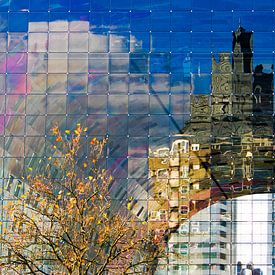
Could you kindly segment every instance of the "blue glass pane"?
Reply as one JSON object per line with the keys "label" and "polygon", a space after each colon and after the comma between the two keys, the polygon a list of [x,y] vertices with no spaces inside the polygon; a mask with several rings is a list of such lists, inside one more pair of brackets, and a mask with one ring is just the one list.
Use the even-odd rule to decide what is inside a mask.
{"label": "blue glass pane", "polygon": [[195,10],[210,10],[212,9],[214,5],[212,4],[212,0],[205,1],[197,0],[192,0],[192,9]]}
{"label": "blue glass pane", "polygon": [[[172,97],[174,93],[175,94],[181,93],[182,94],[190,94],[191,92],[191,87],[190,68],[190,64],[189,67],[186,69],[189,71],[184,70],[184,73],[173,73],[171,76],[171,89]],[[187,107],[187,106],[190,104],[187,104],[186,109]],[[190,106],[188,107],[189,109],[190,107]]]}
{"label": "blue glass pane", "polygon": [[[222,11],[226,11],[231,12],[229,11],[236,10],[240,5],[240,1],[236,0],[222,0],[218,1],[214,1],[214,3],[212,7],[214,11],[218,10]],[[252,2],[251,0],[250,2]],[[245,5],[244,6],[245,8]]]}
{"label": "blue glass pane", "polygon": [[168,54],[151,54],[150,57],[150,71],[153,73],[169,73],[170,71],[170,55]]}
{"label": "blue glass pane", "polygon": [[110,14],[110,18],[111,30],[122,31],[126,31],[130,29],[130,13],[128,12],[111,12]]}
{"label": "blue glass pane", "polygon": [[[186,54],[171,54],[171,72],[174,73],[183,73],[185,72],[187,68],[186,67]],[[190,68],[188,68],[189,70],[190,72]]]}
{"label": "blue glass pane", "polygon": [[129,114],[148,114],[149,112],[149,95],[147,94],[139,93],[136,93],[129,95],[129,111],[128,109]]}
{"label": "blue glass pane", "polygon": [[160,137],[169,135],[169,120],[170,120],[167,115],[151,115],[150,118],[150,127],[149,132],[150,136],[156,137],[156,136]]}
{"label": "blue glass pane", "polygon": [[191,10],[192,8],[191,4],[192,0],[183,0],[185,1],[179,0],[171,0],[171,9],[174,10]]}
{"label": "blue glass pane", "polygon": [[148,55],[146,54],[141,54],[131,53],[130,56],[130,73],[147,73],[148,71]]}
{"label": "blue glass pane", "polygon": [[[252,25],[251,30],[253,30],[255,32],[269,32],[271,33],[274,29],[274,12],[270,11],[253,11],[255,12],[251,13],[252,19]],[[270,22],[267,24],[263,24],[263,17],[266,22]]]}
{"label": "blue glass pane", "polygon": [[272,10],[274,7],[274,1],[272,0],[268,0],[262,1],[254,0],[254,7],[253,5],[254,10]]}
{"label": "blue glass pane", "polygon": [[232,38],[230,34],[229,36],[227,32],[215,32],[211,34],[212,52],[216,53],[223,52],[230,52],[232,49]]}
{"label": "blue glass pane", "polygon": [[170,1],[156,0],[151,0],[151,10],[158,10],[156,11],[161,10],[170,10]]}
{"label": "blue glass pane", "polygon": [[171,27],[172,31],[190,32],[192,29],[192,14],[189,10],[189,12],[185,11],[173,11],[171,14]]}
{"label": "blue glass pane", "polygon": [[131,0],[111,0],[111,10],[117,9],[120,10],[130,10],[131,8]]}
{"label": "blue glass pane", "polygon": [[193,74],[192,77],[193,77],[192,82],[193,85],[192,90],[193,88],[192,92],[195,94],[210,94],[211,90],[211,75],[205,74]]}
{"label": "blue glass pane", "polygon": [[170,12],[161,12],[153,11],[151,14],[151,30],[154,31],[170,31]]}
{"label": "blue glass pane", "polygon": [[191,51],[191,34],[187,32],[175,32],[171,33],[171,51],[174,52],[187,52]]}
{"label": "blue glass pane", "polygon": [[0,11],[8,11],[9,9],[10,0],[4,0],[0,1]]}
{"label": "blue glass pane", "polygon": [[166,115],[170,113],[169,108],[170,99],[169,101],[169,95],[165,94],[157,93],[151,86],[151,91],[152,93],[150,97],[150,114],[161,115],[159,114],[165,115],[166,113]]}
{"label": "blue glass pane", "polygon": [[273,43],[273,36],[274,34],[272,32],[272,36],[270,33],[262,32],[255,32],[253,37],[254,47],[254,52],[270,52],[270,53],[274,50]]}
{"label": "blue glass pane", "polygon": [[134,31],[149,31],[150,29],[150,12],[148,11],[132,11],[131,14],[131,30]]}
{"label": "blue glass pane", "polygon": [[196,12],[192,12],[192,31],[196,31],[201,32],[205,31],[206,32],[210,32],[211,30],[211,17],[212,13],[207,11],[203,12],[198,12],[194,11]]}
{"label": "blue glass pane", "polygon": [[250,11],[237,11],[233,13],[233,25],[235,26],[239,26],[241,24],[243,26],[250,26],[251,29],[254,23],[253,20],[253,13]]}
{"label": "blue glass pane", "polygon": [[233,13],[231,12],[226,12],[216,11],[212,13],[212,30],[216,32],[216,31],[227,32],[233,31],[235,27],[233,24]]}
{"label": "blue glass pane", "polygon": [[207,74],[207,73],[211,72],[211,63],[208,61],[211,60],[211,55],[209,54],[192,54],[191,58],[192,68],[192,73],[197,73],[199,74],[203,73]]}
{"label": "blue glass pane", "polygon": [[8,31],[8,17],[7,13],[0,13],[0,30],[1,32],[5,32]]}
{"label": "blue glass pane", "polygon": [[237,0],[229,0],[231,1],[226,0],[222,0],[220,1],[213,1],[213,7],[214,9],[225,10],[250,10],[250,12],[253,8],[253,0],[245,0],[241,1]]}
{"label": "blue glass pane", "polygon": [[133,0],[132,3],[132,9],[143,10],[150,10],[150,0],[139,0],[137,1]]}
{"label": "blue glass pane", "polygon": [[19,0],[21,1],[15,0],[11,0],[10,5],[10,10],[13,11],[21,11],[28,10],[29,8],[29,0]]}
{"label": "blue glass pane", "polygon": [[69,10],[69,6],[70,6],[69,0],[49,0],[50,2],[50,9],[54,11],[67,11]]}
{"label": "blue glass pane", "polygon": [[76,0],[71,0],[70,7],[71,10],[74,11],[87,11],[85,12],[89,11],[90,7],[90,1],[88,0],[80,0],[74,1]]}
{"label": "blue glass pane", "polygon": [[78,22],[84,21],[89,22],[90,16],[90,14],[89,13],[79,12],[78,13],[74,12],[70,12],[69,17],[69,21],[74,21],[80,23]]}
{"label": "blue glass pane", "polygon": [[135,127],[129,127],[128,133],[132,136],[143,136],[148,135],[149,125],[148,126],[149,120],[149,119],[148,115],[131,115],[129,118],[129,125],[135,125]]}
{"label": "blue glass pane", "polygon": [[110,115],[108,122],[108,134],[111,135],[127,135],[128,131],[128,115]]}
{"label": "blue glass pane", "polygon": [[124,53],[123,54],[117,53],[113,53],[108,57],[110,58],[109,67],[110,73],[128,73],[129,69],[129,55]]}
{"label": "blue glass pane", "polygon": [[[49,0],[30,0],[30,11],[47,11],[49,8]],[[45,13],[44,14],[45,16]]]}
{"label": "blue glass pane", "polygon": [[152,32],[151,35],[151,51],[154,52],[170,52],[170,32]]}
{"label": "blue glass pane", "polygon": [[69,13],[61,12],[51,12],[50,15],[50,21],[66,21],[68,20],[70,15]]}
{"label": "blue glass pane", "polygon": [[9,31],[12,32],[27,32],[28,30],[28,18],[29,14],[25,12],[18,13],[16,12],[12,12],[10,13],[9,14]]}
{"label": "blue glass pane", "polygon": [[210,53],[211,51],[211,35],[210,37],[209,33],[202,33],[196,32],[198,33],[192,33],[192,50],[193,52],[202,53]]}
{"label": "blue glass pane", "polygon": [[127,139],[122,140],[121,137],[112,137],[109,139],[108,148],[108,155],[111,157],[119,157],[125,155],[127,155],[128,151],[128,143]]}
{"label": "blue glass pane", "polygon": [[110,8],[110,0],[100,0],[102,1],[95,0],[91,0],[91,8],[92,12],[94,10],[109,10]]}
{"label": "blue glass pane", "polygon": [[90,16],[90,27],[92,30],[103,31],[108,31],[110,27],[110,21],[109,12],[105,11],[107,12],[92,12]]}
{"label": "blue glass pane", "polygon": [[274,62],[274,57],[272,53],[271,52],[267,53],[260,52],[256,52],[254,55],[254,67],[261,64],[262,66],[262,71],[266,73],[273,73],[273,67],[272,69]]}

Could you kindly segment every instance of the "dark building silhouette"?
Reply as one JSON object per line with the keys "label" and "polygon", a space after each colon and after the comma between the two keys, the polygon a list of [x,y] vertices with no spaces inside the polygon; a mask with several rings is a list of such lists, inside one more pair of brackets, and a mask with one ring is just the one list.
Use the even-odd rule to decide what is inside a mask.
{"label": "dark building silhouette", "polygon": [[[264,134],[272,137],[273,131],[273,102],[274,104],[273,89],[274,85],[273,80],[273,73],[267,73],[263,72],[263,67],[261,64],[256,66],[253,75],[253,80],[254,78],[253,85],[253,134],[260,136]],[[273,72],[273,65],[271,68]]]}
{"label": "dark building silhouette", "polygon": [[232,65],[235,73],[250,73],[252,72],[253,62],[252,57],[253,59],[253,33],[251,32],[246,32],[245,29],[240,26],[233,34],[233,43],[232,47],[233,55]]}
{"label": "dark building silhouette", "polygon": [[232,49],[232,53],[219,53],[219,61],[212,55],[212,88],[211,95],[202,95],[204,94],[191,95],[191,120],[183,130],[183,133],[190,136],[191,142],[202,144],[207,144],[211,146],[211,174],[222,182],[230,180],[233,182],[242,182],[244,179],[249,181],[253,178],[258,179],[272,179],[272,175],[274,168],[272,157],[273,114],[273,65],[270,73],[266,73],[262,64],[257,65],[253,71],[253,32],[247,32],[244,28],[240,27],[233,33]]}

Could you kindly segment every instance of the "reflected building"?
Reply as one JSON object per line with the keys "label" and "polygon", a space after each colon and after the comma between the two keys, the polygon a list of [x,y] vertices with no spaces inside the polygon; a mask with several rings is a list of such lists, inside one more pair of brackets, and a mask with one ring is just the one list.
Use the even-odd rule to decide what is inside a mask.
{"label": "reflected building", "polygon": [[[152,185],[150,195],[153,199],[148,201],[149,217],[149,228],[154,230],[158,233],[164,233],[166,227],[174,230],[170,231],[168,247],[169,257],[161,262],[158,274],[202,274],[223,274],[231,274],[234,269],[235,254],[234,237],[235,228],[233,223],[235,210],[236,205],[234,201],[225,201],[212,205],[207,201],[203,201],[201,197],[202,190],[205,190],[205,197],[209,195],[210,174],[208,169],[201,164],[202,160],[206,163],[209,162],[210,147],[203,147],[199,144],[192,144],[187,140],[175,140],[170,151],[169,148],[161,148],[150,157],[149,162],[151,183]],[[203,209],[198,213],[198,209]]]}
{"label": "reflected building", "polygon": [[[212,57],[212,95],[191,95],[191,119],[183,130],[180,138],[176,137],[172,144],[171,150],[167,148],[161,148],[157,151],[152,153],[149,159],[149,165],[151,176],[154,182],[158,182],[161,173],[167,176],[165,190],[170,189],[161,197],[173,202],[173,207],[181,207],[176,201],[178,190],[184,189],[191,196],[186,199],[189,204],[188,211],[189,215],[221,199],[233,198],[241,195],[259,192],[269,192],[272,187],[272,177],[274,169],[273,150],[273,140],[272,136],[273,130],[272,120],[273,100],[273,73],[268,74],[264,72],[261,65],[256,66],[254,73],[252,69],[252,32],[247,32],[240,26],[237,31],[233,33],[233,44],[232,65],[229,53],[222,53],[218,62]],[[170,227],[174,227],[173,220],[178,221],[178,211],[170,210]],[[196,202],[191,204],[190,198]],[[158,190],[158,184],[154,184]]]}
{"label": "reflected building", "polygon": [[[232,54],[228,53],[221,53],[218,61],[212,56],[212,90],[211,95],[197,94],[191,96],[191,118],[182,132],[172,142],[171,148],[161,148],[149,155],[149,166],[151,182],[151,194],[153,198],[148,204],[149,212],[149,225],[157,231],[161,228],[169,228],[171,232],[169,242],[171,249],[171,256],[169,260],[173,262],[175,250],[185,251],[185,262],[186,274],[209,274],[209,268],[213,266],[209,261],[217,259],[220,264],[217,271],[211,270],[211,274],[232,274],[235,269],[234,247],[231,247],[235,236],[231,221],[236,213],[235,203],[228,201],[222,202],[212,205],[221,200],[232,198],[247,194],[266,192],[273,190],[274,163],[273,154],[273,73],[265,73],[262,65],[257,65],[253,71],[253,33],[245,31],[241,26],[233,34]],[[215,217],[209,217],[212,227],[208,233],[212,236],[216,236],[215,246],[220,248],[220,254],[209,254],[206,260],[200,262],[196,253],[204,253],[202,248],[194,252],[191,243],[199,242],[198,235],[192,240],[192,220],[196,220],[197,212],[205,208],[212,209],[210,213],[220,213]],[[178,237],[180,229],[190,225],[190,231],[189,242]],[[192,269],[192,263],[194,259],[201,263],[200,270]],[[211,240],[205,236],[204,241],[209,245],[211,250]],[[198,224],[197,231],[203,235],[204,230]],[[224,213],[229,220],[224,220]],[[218,227],[214,226],[217,219]],[[198,220],[203,221],[202,215]],[[216,230],[221,234],[215,234]],[[176,264],[175,269],[180,268]]]}

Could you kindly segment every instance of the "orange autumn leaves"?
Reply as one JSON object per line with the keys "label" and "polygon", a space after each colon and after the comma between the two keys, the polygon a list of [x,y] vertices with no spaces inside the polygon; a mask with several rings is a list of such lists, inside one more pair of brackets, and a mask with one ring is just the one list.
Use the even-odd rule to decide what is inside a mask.
{"label": "orange autumn leaves", "polygon": [[[69,139],[72,144],[74,148],[74,149],[69,150],[66,155],[67,157],[71,157],[75,154],[75,150],[79,149],[79,145],[80,139],[83,134],[86,135],[88,128],[86,127],[81,127],[81,124],[77,124],[75,129],[73,131],[69,130],[68,129],[64,131],[65,135],[63,135],[57,125],[53,127],[52,127],[51,131],[52,133],[55,137],[55,141],[60,144],[64,145],[66,138],[70,138]],[[94,148],[92,149],[96,148],[96,150],[90,150],[95,152],[98,148],[102,148],[107,143],[107,139],[99,140],[95,137],[93,137],[89,142],[89,144]],[[99,150],[99,154],[95,155],[91,160],[91,164],[96,164],[98,160],[96,159],[102,154],[102,150]],[[87,162],[83,162],[83,167],[84,169],[88,168],[88,164]],[[57,149],[57,148],[56,144],[53,148],[53,149]],[[49,157],[49,160],[51,160],[51,157]]]}
{"label": "orange autumn leaves", "polygon": [[[54,274],[65,274],[84,275],[91,271],[95,274],[126,274],[129,270],[133,273],[139,265],[135,261],[135,255],[142,255],[144,244],[149,240],[146,225],[136,221],[129,215],[118,209],[114,212],[111,207],[113,203],[110,194],[110,189],[113,179],[109,172],[104,167],[104,148],[108,139],[99,140],[95,137],[90,138],[86,143],[87,129],[78,124],[74,130],[61,131],[57,125],[51,129],[55,142],[51,147],[52,155],[47,156],[47,164],[38,170],[36,165],[27,170],[29,174],[24,180],[25,192],[14,202],[7,205],[6,210],[7,220],[10,221],[0,238],[0,242],[9,252],[6,258],[0,259],[0,265],[6,272],[13,270],[20,274],[28,267],[25,263],[31,263],[31,274],[38,274],[43,273],[41,267],[49,265]],[[142,262],[151,263],[156,255],[145,253]],[[82,151],[88,148],[88,152]]]}

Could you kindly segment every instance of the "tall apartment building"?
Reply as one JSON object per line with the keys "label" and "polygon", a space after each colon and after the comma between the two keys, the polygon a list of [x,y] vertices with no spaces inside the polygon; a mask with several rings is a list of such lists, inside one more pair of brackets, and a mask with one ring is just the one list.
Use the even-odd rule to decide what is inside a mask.
{"label": "tall apartment building", "polygon": [[169,274],[208,275],[206,274],[220,275],[224,274],[229,275],[233,273],[235,266],[236,255],[235,248],[235,230],[233,221],[236,211],[234,202],[228,201],[224,201],[211,206],[201,211],[195,215],[188,221],[182,224],[179,228],[177,233],[172,233],[168,244],[170,255],[168,269],[169,267]]}
{"label": "tall apartment building", "polygon": [[[235,222],[237,226],[236,247],[237,245],[236,253],[237,262],[241,263],[242,265],[239,264],[235,274],[238,275],[237,270],[240,270],[240,267],[246,268],[247,264],[253,263],[252,267],[255,269],[254,273],[257,274],[272,275],[272,229],[273,225],[272,218],[272,194],[254,194],[236,199],[237,209],[236,218]],[[264,273],[259,273],[260,269]]]}

